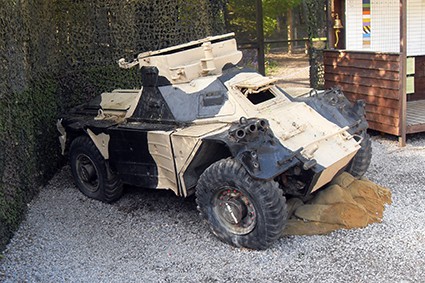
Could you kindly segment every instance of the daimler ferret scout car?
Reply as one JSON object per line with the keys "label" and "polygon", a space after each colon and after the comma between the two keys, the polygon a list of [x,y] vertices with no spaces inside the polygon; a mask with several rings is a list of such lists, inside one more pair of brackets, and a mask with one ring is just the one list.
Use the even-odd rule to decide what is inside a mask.
{"label": "daimler ferret scout car", "polygon": [[303,98],[293,98],[274,84],[275,80],[236,66],[242,57],[232,33],[203,39],[156,51],[141,53],[134,62],[118,61],[122,68],[141,67],[143,86],[137,90],[119,89],[104,93],[89,103],[76,107],[57,122],[63,154],[69,154],[72,172],[78,187],[86,196],[107,202],[118,199],[122,193],[123,183],[146,188],[169,189],[179,196],[185,197],[194,194],[201,215],[218,238],[235,246],[256,249],[266,249],[282,234],[287,218],[286,197],[307,197],[328,183],[344,170],[360,177],[366,170],[371,158],[371,144],[367,134],[363,103],[351,104],[337,88]]}

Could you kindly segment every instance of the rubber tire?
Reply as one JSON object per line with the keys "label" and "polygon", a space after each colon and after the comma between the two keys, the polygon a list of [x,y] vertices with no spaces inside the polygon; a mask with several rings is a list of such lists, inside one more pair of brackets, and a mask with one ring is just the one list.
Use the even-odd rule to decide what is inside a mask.
{"label": "rubber tire", "polygon": [[[211,231],[222,241],[237,247],[243,247],[251,249],[260,250],[266,249],[276,241],[281,236],[287,220],[287,215],[286,200],[276,182],[272,181],[267,181],[252,179],[240,163],[232,159],[225,159],[217,162],[208,167],[200,177],[196,191],[196,200],[201,217],[207,222]],[[249,198],[250,201],[254,206],[257,217],[255,227],[247,234],[241,235],[230,232],[225,226],[221,224],[216,214],[213,209],[213,199],[218,192],[225,186],[230,186],[236,188]]]}
{"label": "rubber tire", "polygon": [[[112,172],[107,161],[103,157],[89,137],[85,136],[80,136],[73,140],[70,149],[70,159],[71,169],[76,185],[82,193],[88,197],[109,203],[114,201],[120,198],[123,192],[123,186],[121,181],[117,175]],[[76,166],[76,160],[79,154],[84,154],[90,158],[98,173],[99,187],[97,191],[91,192],[85,185],[78,175]]]}
{"label": "rubber tire", "polygon": [[358,178],[362,177],[366,172],[371,162],[372,154],[372,145],[370,137],[367,133],[363,133],[363,139],[360,145],[361,145],[361,149],[357,152],[353,159],[348,166],[346,170],[349,173],[355,177]]}

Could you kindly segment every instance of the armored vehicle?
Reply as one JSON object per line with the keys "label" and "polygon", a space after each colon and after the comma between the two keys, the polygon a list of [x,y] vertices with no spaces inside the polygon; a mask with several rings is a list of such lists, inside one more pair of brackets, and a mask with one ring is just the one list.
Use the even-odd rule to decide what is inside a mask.
{"label": "armored vehicle", "polygon": [[207,38],[160,50],[141,53],[132,63],[122,59],[118,62],[121,68],[141,67],[142,88],[134,90],[119,89],[104,93],[92,101],[73,109],[57,122],[63,154],[68,154],[76,185],[86,196],[107,202],[114,201],[122,195],[123,183],[146,188],[169,189],[179,196],[185,197],[195,194],[201,217],[206,220],[212,232],[221,240],[238,247],[264,249],[271,245],[281,234],[287,219],[286,197],[308,197],[328,183],[338,174],[345,170],[359,177],[367,170],[371,156],[371,144],[366,132],[367,126],[364,116],[363,102],[350,103],[339,89],[332,89],[303,98],[293,98],[277,86],[274,79],[237,66],[242,57],[232,33]]}

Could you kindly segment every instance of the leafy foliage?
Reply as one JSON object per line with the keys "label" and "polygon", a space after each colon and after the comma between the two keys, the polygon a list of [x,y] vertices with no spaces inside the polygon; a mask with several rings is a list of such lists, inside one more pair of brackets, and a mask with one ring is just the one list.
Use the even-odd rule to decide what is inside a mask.
{"label": "leafy foliage", "polygon": [[[238,36],[246,41],[248,41],[256,38],[256,0],[229,0],[227,8],[229,16],[229,26],[231,30],[235,31]],[[288,10],[300,4],[302,0],[262,0],[263,8],[263,15],[264,33],[266,37],[270,36],[277,30],[278,20],[279,17],[284,17]]]}
{"label": "leafy foliage", "polygon": [[302,0],[263,0],[263,8],[264,16],[267,17],[272,18],[276,18],[283,15],[290,9],[300,4]]}

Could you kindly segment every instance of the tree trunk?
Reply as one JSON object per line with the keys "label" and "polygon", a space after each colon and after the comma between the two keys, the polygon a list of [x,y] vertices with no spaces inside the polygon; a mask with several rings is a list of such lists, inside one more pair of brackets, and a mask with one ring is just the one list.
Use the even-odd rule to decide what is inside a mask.
{"label": "tree trunk", "polygon": [[287,14],[287,30],[288,48],[288,54],[291,54],[293,50],[293,48],[291,40],[293,39],[293,22],[292,9],[288,9]]}

